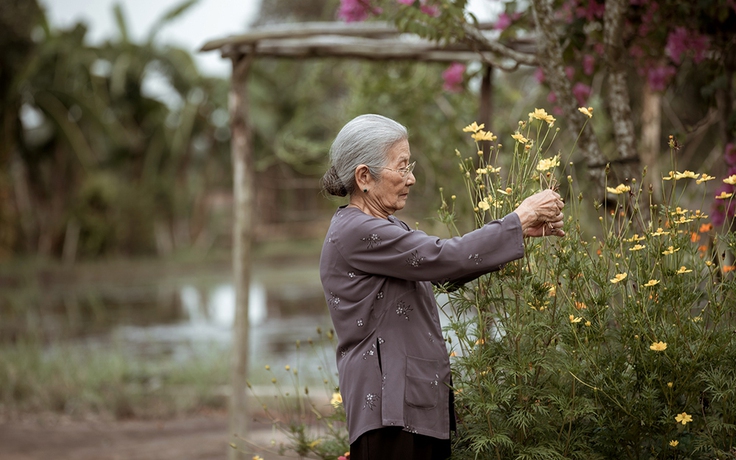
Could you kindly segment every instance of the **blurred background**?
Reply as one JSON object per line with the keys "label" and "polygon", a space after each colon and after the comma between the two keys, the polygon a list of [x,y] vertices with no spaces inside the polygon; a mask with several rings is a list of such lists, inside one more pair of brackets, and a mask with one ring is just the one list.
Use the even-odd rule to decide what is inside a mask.
{"label": "blurred background", "polygon": [[[81,0],[10,0],[0,3],[0,101],[2,132],[0,147],[0,418],[50,411],[71,416],[100,413],[113,418],[170,416],[225,408],[234,299],[231,277],[232,186],[228,106],[230,63],[215,53],[198,53],[203,43],[261,25],[291,22],[337,20],[338,0],[188,0],[85,1]],[[266,385],[272,376],[262,369],[301,362],[305,381],[321,381],[327,342],[324,337],[330,326],[317,270],[320,246],[332,212],[342,201],[325,198],[318,189],[331,141],[345,122],[362,112],[382,113],[408,126],[418,181],[401,219],[442,237],[448,232],[435,221],[442,186],[445,197],[462,191],[455,149],[474,155],[475,147],[461,129],[477,119],[482,66],[470,63],[456,87],[447,85],[446,64],[402,62],[378,63],[354,60],[290,60],[262,58],[254,63],[248,84],[257,173],[257,216],[251,307],[251,382]],[[653,161],[668,171],[667,134],[689,134],[678,168],[707,172],[722,167],[723,149],[715,135],[716,123],[708,118],[713,102],[699,87],[698,68],[682,66],[680,77],[663,90],[667,108],[659,120],[662,150]],[[510,72],[494,71],[492,131],[511,146],[510,135],[533,108],[553,105],[532,68],[522,66]],[[504,3],[476,0],[471,6],[481,20],[497,21]],[[610,122],[603,116],[592,119],[603,150],[613,151]],[[586,105],[599,107],[605,71],[591,75]],[[310,351],[298,350],[294,342],[315,339]],[[646,80],[633,78],[629,84],[641,92]],[[640,100],[631,103],[640,112]]]}

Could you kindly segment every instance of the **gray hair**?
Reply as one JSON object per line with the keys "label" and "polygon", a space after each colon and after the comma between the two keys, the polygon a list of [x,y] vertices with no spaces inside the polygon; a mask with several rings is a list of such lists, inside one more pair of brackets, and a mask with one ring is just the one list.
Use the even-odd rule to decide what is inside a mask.
{"label": "gray hair", "polygon": [[379,178],[381,169],[386,163],[388,152],[395,143],[409,138],[406,128],[395,121],[383,116],[374,114],[365,114],[357,117],[346,124],[337,135],[330,149],[331,166],[322,179],[322,187],[327,193],[337,196],[345,196],[355,192],[355,171],[358,165],[364,164],[368,166],[371,174],[375,178]]}

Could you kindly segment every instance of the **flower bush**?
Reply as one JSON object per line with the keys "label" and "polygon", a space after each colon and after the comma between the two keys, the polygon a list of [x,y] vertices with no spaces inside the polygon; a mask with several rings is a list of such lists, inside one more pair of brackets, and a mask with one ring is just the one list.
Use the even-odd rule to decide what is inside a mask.
{"label": "flower bush", "polygon": [[[442,310],[448,315],[447,338],[451,352],[458,428],[452,458],[517,458],[736,458],[736,338],[736,285],[728,257],[736,251],[736,237],[724,227],[716,231],[705,213],[680,206],[685,196],[698,195],[703,204],[713,198],[707,194],[704,183],[717,178],[704,173],[678,172],[676,166],[677,142],[671,137],[672,172],[664,178],[664,196],[654,197],[634,180],[626,184],[605,184],[610,200],[590,203],[578,190],[569,153],[550,151],[558,133],[554,117],[537,108],[513,135],[513,153],[506,153],[493,134],[474,123],[464,129],[477,141],[478,153],[465,158],[456,151],[466,186],[465,197],[473,205],[475,226],[508,214],[528,195],[545,188],[559,188],[566,200],[566,238],[525,239],[525,257],[456,291],[444,292]],[[443,200],[439,218],[457,234],[455,206],[459,198],[455,195]],[[581,218],[597,214],[599,228],[584,232]],[[483,155],[482,142],[490,142],[490,156]],[[581,112],[592,118],[592,108],[580,108]]]}
{"label": "flower bush", "polygon": [[[438,287],[437,294],[448,320],[445,330],[452,363],[457,432],[453,439],[453,459],[642,459],[723,459],[736,457],[736,284],[732,262],[736,247],[736,236],[724,223],[717,229],[703,211],[683,208],[684,197],[697,196],[703,205],[716,198],[731,206],[732,195],[709,196],[705,184],[718,178],[705,173],[679,172],[676,167],[677,141],[670,137],[671,171],[663,179],[663,196],[656,197],[634,180],[626,184],[604,184],[609,197],[604,203],[587,200],[577,187],[570,152],[551,151],[558,135],[557,120],[543,109],[535,109],[511,137],[514,152],[506,153],[495,135],[474,122],[464,129],[476,143],[477,152],[467,157],[456,151],[465,186],[463,197],[443,195],[439,218],[453,234],[459,234],[460,200],[468,200],[475,227],[512,212],[524,198],[544,188],[557,188],[566,199],[566,237],[525,239],[525,257],[454,291]],[[280,425],[292,441],[290,448],[300,454],[335,459],[348,449],[340,393],[334,393],[331,403],[336,410],[325,415],[315,404],[301,404],[300,416]],[[303,415],[312,410],[328,429],[312,435]],[[596,216],[598,228],[583,230],[591,215]],[[727,185],[736,184],[736,175],[720,179]],[[580,112],[592,119],[594,109],[580,107]]]}

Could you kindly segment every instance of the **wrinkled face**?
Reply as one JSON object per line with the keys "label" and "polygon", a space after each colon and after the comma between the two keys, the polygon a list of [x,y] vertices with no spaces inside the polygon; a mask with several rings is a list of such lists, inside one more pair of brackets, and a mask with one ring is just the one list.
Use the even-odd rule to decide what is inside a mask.
{"label": "wrinkled face", "polygon": [[404,207],[409,193],[409,189],[416,181],[412,171],[404,176],[398,170],[407,167],[410,163],[411,154],[409,144],[407,140],[402,140],[393,145],[387,155],[387,162],[385,166],[381,171],[381,175],[369,195],[370,198],[378,208],[390,215]]}

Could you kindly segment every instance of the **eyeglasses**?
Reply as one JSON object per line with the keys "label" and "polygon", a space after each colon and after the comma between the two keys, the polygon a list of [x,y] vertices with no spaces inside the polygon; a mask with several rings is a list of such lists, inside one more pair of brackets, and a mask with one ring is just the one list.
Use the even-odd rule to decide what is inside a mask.
{"label": "eyeglasses", "polygon": [[383,169],[387,169],[398,173],[401,174],[402,178],[404,178],[408,176],[414,169],[416,164],[416,160],[405,167],[403,168],[398,169],[394,169],[386,167],[381,168]]}

